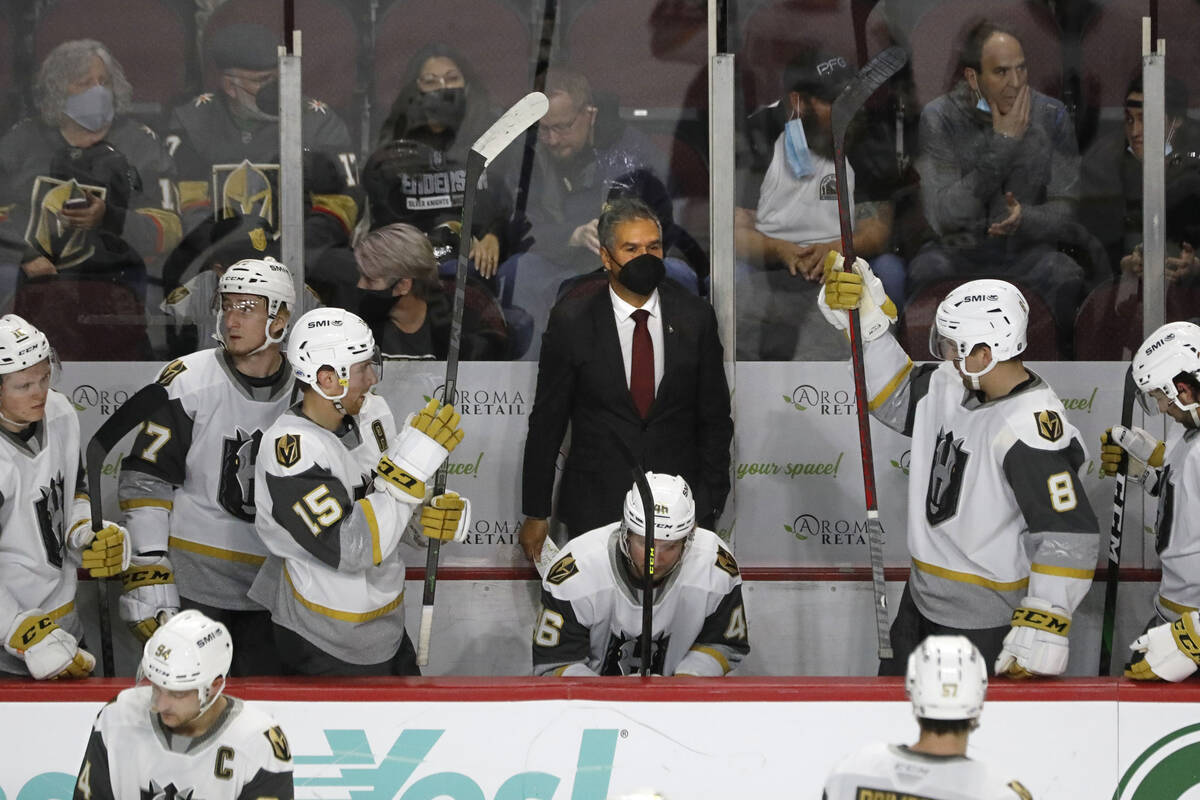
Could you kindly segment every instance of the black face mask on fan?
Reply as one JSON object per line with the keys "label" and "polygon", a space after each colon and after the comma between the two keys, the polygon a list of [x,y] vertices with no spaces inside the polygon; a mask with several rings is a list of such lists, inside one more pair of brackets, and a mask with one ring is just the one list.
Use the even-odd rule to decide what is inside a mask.
{"label": "black face mask on fan", "polygon": [[358,314],[370,327],[387,318],[392,307],[397,299],[393,294],[393,286],[386,289],[372,290],[358,288]]}
{"label": "black face mask on fan", "polygon": [[416,113],[410,114],[409,121],[410,126],[423,120],[428,125],[457,130],[465,115],[466,92],[464,87],[454,87],[419,93],[413,98],[412,107]]}
{"label": "black face mask on fan", "polygon": [[648,296],[660,285],[665,276],[665,265],[662,259],[652,253],[645,253],[630,260],[621,266],[616,280],[636,294],[643,296]]}

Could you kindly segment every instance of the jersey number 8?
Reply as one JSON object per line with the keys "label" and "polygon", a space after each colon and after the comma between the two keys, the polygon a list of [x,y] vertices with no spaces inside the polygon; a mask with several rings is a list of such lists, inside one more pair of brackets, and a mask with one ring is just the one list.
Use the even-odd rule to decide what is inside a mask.
{"label": "jersey number 8", "polygon": [[1073,481],[1069,472],[1064,471],[1051,475],[1047,480],[1051,504],[1056,512],[1066,512],[1075,509],[1078,504]]}

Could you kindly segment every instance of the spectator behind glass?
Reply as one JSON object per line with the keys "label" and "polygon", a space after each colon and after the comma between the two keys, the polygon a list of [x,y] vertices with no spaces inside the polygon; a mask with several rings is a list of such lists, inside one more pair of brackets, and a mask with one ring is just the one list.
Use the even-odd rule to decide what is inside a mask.
{"label": "spectator behind glass", "polygon": [[[405,223],[393,223],[368,233],[354,250],[359,272],[359,315],[368,324],[383,355],[446,358],[448,353],[452,311],[452,289],[444,288],[439,279],[433,248],[427,236],[415,227]],[[485,290],[468,282],[459,357],[464,360],[493,360],[507,357],[507,336],[499,306]]]}
{"label": "spectator behind glass", "polygon": [[[180,204],[188,231],[210,218],[259,214],[278,230],[279,109],[277,35],[260,25],[239,22],[217,30],[206,44],[206,57],[221,71],[218,86],[175,108],[169,121],[167,139],[179,171]],[[322,101],[305,96],[302,106],[302,143],[305,150],[324,154],[325,161],[343,172],[336,180],[319,180],[315,186],[309,173],[326,170],[324,164],[306,163],[306,244],[310,247],[333,238],[345,245],[358,217],[358,201],[346,187],[357,184],[356,155],[345,123]]]}
{"label": "spectator behind glass", "polygon": [[[435,42],[418,51],[408,63],[400,90],[380,131],[379,145],[364,168],[363,183],[369,199],[372,230],[396,222],[406,222],[429,234],[439,227],[461,220],[467,156],[471,145],[498,116],[492,106],[487,89],[466,60],[449,46]],[[500,261],[507,214],[500,200],[503,193],[495,191],[495,170],[487,172],[478,192],[469,255],[484,278],[493,276]],[[438,233],[457,239],[458,229],[451,225]],[[450,262],[457,253],[455,244],[439,260]]]}
{"label": "spectator behind glass", "polygon": [[[0,204],[10,208],[0,225],[6,280],[18,279],[16,310],[36,326],[55,332],[59,351],[65,359],[144,358],[146,345],[142,306],[146,287],[146,262],[156,260],[180,240],[180,223],[160,185],[173,178],[170,160],[152,130],[126,116],[133,92],[120,66],[102,43],[92,40],[73,40],[55,46],[41,65],[33,88],[39,117],[22,120],[0,142]],[[68,326],[84,313],[120,315],[120,324]]]}
{"label": "spectator behind glass", "polygon": [[[1111,266],[1125,275],[1140,277],[1142,273],[1142,234],[1143,94],[1141,77],[1139,73],[1131,81],[1124,100],[1124,131],[1102,139],[1084,156],[1082,171],[1081,217],[1085,225],[1104,245]],[[1192,286],[1200,277],[1200,269],[1194,247],[1200,242],[1200,136],[1187,118],[1188,96],[1186,86],[1178,80],[1168,76],[1165,89],[1166,111],[1165,141],[1166,145],[1166,279]]]}
{"label": "spectator behind glass", "polygon": [[[665,250],[692,244],[689,236],[674,223],[671,198],[665,186],[666,157],[646,136],[619,119],[615,98],[595,98],[586,76],[562,64],[546,72],[545,89],[550,108],[539,124],[537,145],[524,214],[531,227],[522,252],[501,267],[501,302],[525,309],[533,318],[532,345],[523,357],[536,360],[549,315],[563,282],[595,269],[599,254],[598,219],[606,200],[635,197],[650,206],[662,224]],[[667,275],[695,294],[700,289],[694,268],[676,258],[666,258]],[[520,150],[512,147],[504,159],[513,185],[520,157]]]}
{"label": "spectator behind glass", "polygon": [[1014,32],[991,22],[980,22],[969,31],[960,56],[961,78],[950,92],[931,101],[921,113],[917,163],[926,218],[940,239],[924,246],[909,264],[909,294],[934,281],[990,275],[1018,281],[1045,299],[1055,316],[1063,342],[1068,340],[1084,279],[1083,269],[1072,258],[1056,249],[1066,231],[1073,228],[1079,183],[1077,146],[1071,119],[1062,103],[1031,88],[1027,81],[1026,53]]}
{"label": "spectator behind glass", "polygon": [[[738,357],[744,359],[790,360],[797,358],[837,360],[849,355],[845,337],[818,318],[814,299],[819,290],[825,253],[841,250],[839,212],[834,172],[831,104],[855,72],[845,58],[805,44],[784,71],[781,97],[771,105],[757,109],[739,129],[739,189],[735,220],[735,242],[740,261],[738,279]],[[885,136],[863,136],[864,126],[857,126],[850,139],[847,170],[856,255],[868,259],[890,297],[903,297],[905,277],[903,261],[889,250],[893,212],[890,195],[898,181],[894,147]]]}

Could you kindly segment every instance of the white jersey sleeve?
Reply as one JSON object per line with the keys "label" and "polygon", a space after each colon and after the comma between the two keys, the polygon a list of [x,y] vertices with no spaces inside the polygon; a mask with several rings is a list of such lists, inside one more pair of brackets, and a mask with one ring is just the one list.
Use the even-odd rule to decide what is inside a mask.
{"label": "white jersey sleeve", "polygon": [[151,686],[143,686],[125,690],[101,710],[91,732],[74,789],[73,800],[135,800],[164,796],[203,798],[207,800],[291,800],[294,796],[291,754],[285,733],[267,712],[230,696],[225,711],[206,735],[194,739],[175,736],[161,726],[150,709]]}
{"label": "white jersey sleeve", "polygon": [[1172,621],[1188,612],[1200,609],[1200,430],[1188,429],[1168,450],[1162,471],[1154,492],[1158,499],[1155,527],[1156,537],[1156,551],[1161,559],[1162,577],[1155,605],[1164,619]]}
{"label": "white jersey sleeve", "polygon": [[986,765],[963,756],[934,756],[916,752],[904,746],[873,743],[841,761],[826,780],[822,800],[1032,800],[1032,795],[1019,781],[999,779]]}

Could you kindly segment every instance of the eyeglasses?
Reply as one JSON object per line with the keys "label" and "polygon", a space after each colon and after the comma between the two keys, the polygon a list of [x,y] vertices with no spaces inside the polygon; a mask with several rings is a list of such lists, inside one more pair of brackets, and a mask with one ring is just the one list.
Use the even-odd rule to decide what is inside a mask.
{"label": "eyeglasses", "polygon": [[425,73],[418,76],[417,81],[418,88],[424,91],[432,91],[441,88],[455,88],[465,85],[465,80],[463,75],[458,70],[453,70],[443,74]]}
{"label": "eyeglasses", "polygon": [[544,138],[552,134],[559,137],[566,135],[573,129],[580,116],[592,108],[589,106],[585,106],[578,109],[573,117],[567,122],[550,125],[543,122],[539,124],[538,132],[540,137]]}

